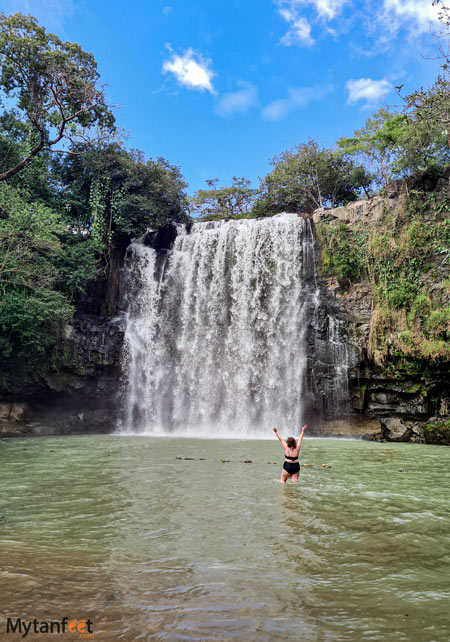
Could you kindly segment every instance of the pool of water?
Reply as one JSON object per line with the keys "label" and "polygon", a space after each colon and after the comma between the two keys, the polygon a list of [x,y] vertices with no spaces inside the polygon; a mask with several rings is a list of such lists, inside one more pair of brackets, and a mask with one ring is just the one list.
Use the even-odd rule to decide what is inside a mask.
{"label": "pool of water", "polygon": [[5,635],[6,618],[32,620],[91,619],[95,640],[150,640],[265,641],[287,640],[318,641],[446,641],[450,638],[450,509],[450,448],[305,438],[302,448],[300,483],[283,486],[278,482],[283,458],[278,441],[97,436],[6,440],[0,443],[0,622],[1,640],[30,640],[77,639],[78,634]]}

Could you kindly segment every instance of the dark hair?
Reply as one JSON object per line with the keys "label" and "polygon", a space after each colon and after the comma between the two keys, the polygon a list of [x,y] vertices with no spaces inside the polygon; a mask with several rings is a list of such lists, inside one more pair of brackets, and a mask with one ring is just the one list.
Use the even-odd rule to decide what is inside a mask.
{"label": "dark hair", "polygon": [[290,448],[296,448],[297,444],[296,440],[292,437],[289,437],[287,440],[287,447]]}

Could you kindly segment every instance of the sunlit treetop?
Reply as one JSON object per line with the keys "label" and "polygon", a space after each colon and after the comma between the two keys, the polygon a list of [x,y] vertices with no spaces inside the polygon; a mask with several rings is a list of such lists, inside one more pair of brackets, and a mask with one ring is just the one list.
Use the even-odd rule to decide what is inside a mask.
{"label": "sunlit treetop", "polygon": [[44,150],[72,153],[91,142],[111,134],[115,129],[115,118],[105,102],[104,86],[100,85],[96,62],[92,54],[84,52],[78,44],[64,42],[38,25],[35,17],[18,14],[7,16],[0,14],[0,90],[9,107],[13,105],[19,116],[27,124],[29,131],[29,143],[19,163],[0,174],[0,180],[5,180],[18,173],[38,154]]}

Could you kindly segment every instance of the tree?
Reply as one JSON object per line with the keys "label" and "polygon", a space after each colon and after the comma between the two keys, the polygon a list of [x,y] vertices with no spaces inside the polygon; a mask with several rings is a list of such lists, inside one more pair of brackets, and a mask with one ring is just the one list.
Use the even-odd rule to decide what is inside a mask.
{"label": "tree", "polygon": [[59,206],[68,212],[75,227],[80,231],[96,239],[100,247],[107,249],[116,243],[128,243],[132,237],[142,236],[149,227],[155,227],[170,222],[183,222],[187,220],[187,199],[185,191],[186,184],[178,167],[161,158],[146,161],[142,152],[136,150],[126,151],[116,143],[90,151],[82,156],[66,157],[60,162],[56,161],[54,168],[59,177]]}
{"label": "tree", "polygon": [[[16,110],[7,110],[0,115],[0,173],[6,172],[8,168],[13,167],[20,163],[28,146],[29,133],[27,124],[21,120]],[[13,185],[22,190],[26,190],[31,199],[48,204],[52,201],[53,193],[50,172],[50,160],[52,156],[49,152],[43,151],[36,156],[18,173],[8,179],[8,184]]]}
{"label": "tree", "polygon": [[191,206],[194,213],[198,216],[205,217],[232,218],[240,215],[244,215],[249,212],[254,196],[254,190],[250,188],[251,182],[245,178],[233,176],[231,187],[217,187],[218,179],[212,179],[205,181],[210,188],[207,190],[198,190],[191,201]]}
{"label": "tree", "polygon": [[433,122],[427,119],[423,119],[416,111],[412,110],[407,114],[407,126],[399,133],[397,152],[391,166],[394,175],[401,177],[432,171],[438,168],[442,168],[450,162],[450,148],[448,144],[448,132],[438,120]]}
{"label": "tree", "polygon": [[[411,122],[417,125],[423,125],[425,131],[434,132],[438,135],[445,135],[445,142],[450,149],[450,81],[447,70],[439,74],[431,87],[427,88],[422,87],[405,96],[401,96],[405,104],[404,108],[404,112],[409,118]],[[447,67],[446,63],[441,67]]]}
{"label": "tree", "polygon": [[320,147],[317,141],[309,139],[307,143],[302,143],[274,158],[271,163],[274,168],[262,181],[259,191],[259,198],[253,209],[254,214],[269,215],[283,211],[312,213],[316,209],[327,205],[336,206],[356,200],[359,196],[361,189],[368,191],[372,178],[362,167],[356,165],[341,152]]}
{"label": "tree", "polygon": [[364,127],[355,131],[353,137],[343,137],[338,142],[339,148],[346,154],[367,165],[377,176],[376,182],[380,185],[385,186],[394,178],[403,177],[427,171],[437,166],[441,167],[450,161],[450,150],[447,144],[447,136],[443,128],[443,124],[429,118],[424,119],[419,109],[409,109],[402,113],[396,113],[385,108],[381,108],[366,120]]}
{"label": "tree", "polygon": [[67,228],[59,214],[42,204],[30,202],[9,185],[3,184],[0,188],[0,326],[1,333],[0,352],[7,356],[15,348],[22,350],[26,359],[31,359],[42,354],[55,343],[55,338],[61,333],[64,322],[72,315],[73,309],[66,295],[57,289],[62,276],[56,264],[57,259],[62,261],[63,249],[59,236],[64,233]]}
{"label": "tree", "polygon": [[[72,43],[64,43],[57,37],[38,25],[35,17],[18,14],[8,16],[0,13],[0,89],[9,101],[15,100],[17,112],[26,127],[27,135],[21,159],[0,174],[0,181],[7,180],[22,170],[43,150],[75,153],[73,146],[86,145],[91,139],[95,127],[108,134],[114,131],[114,117],[105,102],[104,89],[99,83],[99,76],[94,56],[83,51],[79,45]],[[72,149],[55,148],[57,144],[65,141],[71,145]]]}
{"label": "tree", "polygon": [[353,137],[344,137],[338,140],[338,146],[344,153],[355,158],[368,165],[371,170],[375,172],[379,184],[386,185],[393,177],[392,163],[396,156],[402,138],[409,126],[407,118],[403,115],[394,113],[385,108],[381,108],[366,120],[364,127],[355,131]]}

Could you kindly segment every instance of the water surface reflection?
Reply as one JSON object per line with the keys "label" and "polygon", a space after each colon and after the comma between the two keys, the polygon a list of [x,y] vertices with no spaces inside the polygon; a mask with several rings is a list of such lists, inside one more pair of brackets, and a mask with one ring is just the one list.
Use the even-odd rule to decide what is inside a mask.
{"label": "water surface reflection", "polygon": [[[414,641],[450,639],[448,596],[449,528],[450,450],[444,448],[306,439],[302,459],[312,466],[303,468],[298,486],[278,484],[281,461],[277,444],[269,441],[233,441],[104,436],[14,440],[0,443],[1,509],[7,520],[0,525],[2,630],[7,616],[41,620],[91,617],[97,640],[268,640],[335,640]],[[24,639],[9,634],[7,640]]]}

